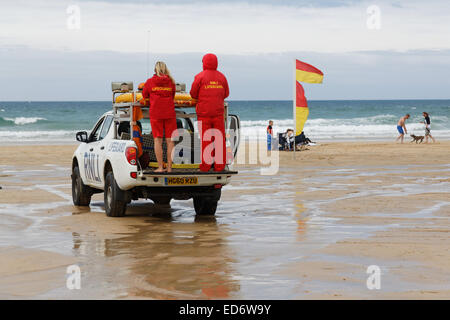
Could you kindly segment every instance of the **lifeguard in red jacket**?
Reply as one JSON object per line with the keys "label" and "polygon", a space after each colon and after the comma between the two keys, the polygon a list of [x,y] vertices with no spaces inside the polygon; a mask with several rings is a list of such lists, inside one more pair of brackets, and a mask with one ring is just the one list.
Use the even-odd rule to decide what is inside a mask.
{"label": "lifeguard in red jacket", "polygon": [[[203,58],[203,71],[196,75],[190,91],[192,98],[197,99],[196,111],[201,139],[202,151],[200,171],[209,171],[213,162],[215,171],[223,171],[225,167],[226,155],[224,116],[224,99],[228,97],[229,93],[229,89],[226,77],[221,72],[217,71],[218,62],[217,58],[214,54],[208,53]],[[214,151],[209,146],[212,142],[210,141],[214,141]],[[216,130],[207,131],[211,128]]]}
{"label": "lifeguard in red jacket", "polygon": [[169,70],[164,62],[159,62],[156,63],[153,77],[147,80],[143,89],[143,99],[150,99],[150,107],[149,114],[154,140],[155,152],[158,164],[158,168],[154,172],[164,172],[162,141],[165,133],[167,147],[167,172],[172,172],[172,155],[174,147],[174,143],[171,136],[176,133],[177,128],[174,102],[174,98],[176,90],[175,82],[171,75]]}

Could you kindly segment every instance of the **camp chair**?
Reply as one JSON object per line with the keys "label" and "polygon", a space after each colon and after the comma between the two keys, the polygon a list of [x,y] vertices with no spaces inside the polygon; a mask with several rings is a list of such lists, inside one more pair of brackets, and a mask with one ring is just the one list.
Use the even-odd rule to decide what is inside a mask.
{"label": "camp chair", "polygon": [[312,142],[309,138],[306,137],[303,131],[301,131],[303,132],[299,135],[295,137],[295,143],[297,150],[301,151],[306,149],[306,145],[307,147],[309,143]]}
{"label": "camp chair", "polygon": [[288,148],[287,140],[284,134],[285,133],[278,133],[278,143],[279,151],[283,151],[287,149],[285,148]]}

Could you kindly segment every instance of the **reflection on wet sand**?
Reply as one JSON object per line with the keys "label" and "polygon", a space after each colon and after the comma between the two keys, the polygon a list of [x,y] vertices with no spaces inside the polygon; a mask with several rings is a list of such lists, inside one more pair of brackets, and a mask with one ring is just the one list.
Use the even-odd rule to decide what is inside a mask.
{"label": "reflection on wet sand", "polygon": [[[191,201],[172,201],[172,208],[157,207],[149,201],[138,201],[131,204],[126,217],[116,219],[105,217],[102,194],[95,195],[89,208],[76,208],[71,204],[70,163],[45,166],[48,153],[45,148],[31,151],[23,166],[3,165],[0,158],[0,231],[0,262],[7,262],[0,265],[0,297],[92,299],[119,298],[195,299],[208,298],[280,299],[315,298],[449,298],[450,240],[449,198],[450,184],[449,143],[430,146],[396,146],[389,144],[345,144],[322,145],[298,155],[295,161],[290,154],[281,154],[281,168],[276,176],[261,176],[257,166],[239,167],[240,174],[223,191],[216,218],[196,219]],[[65,285],[67,265],[79,264],[82,274],[82,290],[68,290]],[[367,290],[367,265],[379,265],[382,272],[382,290]],[[73,150],[65,149],[64,159],[69,159]]]}
{"label": "reflection on wet sand", "polygon": [[305,212],[306,210],[303,204],[304,203],[299,202],[295,204],[296,206],[296,211],[295,216],[297,224],[297,241],[301,241],[305,240],[307,228],[307,217]]}
{"label": "reflection on wet sand", "polygon": [[[75,254],[88,257],[92,254],[103,257],[106,265],[108,260],[116,256],[123,256],[125,260],[128,281],[126,290],[128,297],[143,297],[159,299],[194,298],[228,298],[235,295],[239,290],[239,284],[230,278],[232,255],[227,245],[227,225],[218,225],[215,218],[195,218],[191,214],[192,220],[189,224],[177,218],[179,209],[169,209],[142,202],[130,206],[127,216],[122,220],[138,218],[145,222],[137,225],[132,233],[124,234],[119,237],[102,239],[100,245],[98,238],[73,232],[73,249]],[[187,219],[185,214],[182,219]]]}

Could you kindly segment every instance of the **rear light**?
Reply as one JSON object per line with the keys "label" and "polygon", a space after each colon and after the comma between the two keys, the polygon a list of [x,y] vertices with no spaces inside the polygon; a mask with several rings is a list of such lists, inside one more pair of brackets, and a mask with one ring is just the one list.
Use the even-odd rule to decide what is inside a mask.
{"label": "rear light", "polygon": [[227,164],[231,164],[233,162],[234,158],[234,157],[231,147],[227,147],[226,150],[226,162]]}
{"label": "rear light", "polygon": [[215,184],[214,187],[216,189],[221,189],[222,187],[222,185],[220,184]]}
{"label": "rear light", "polygon": [[136,179],[137,177],[137,172],[131,172],[130,174],[131,178]]}
{"label": "rear light", "polygon": [[125,151],[125,155],[129,164],[134,165],[138,164],[137,163],[137,151],[135,147],[128,147]]}

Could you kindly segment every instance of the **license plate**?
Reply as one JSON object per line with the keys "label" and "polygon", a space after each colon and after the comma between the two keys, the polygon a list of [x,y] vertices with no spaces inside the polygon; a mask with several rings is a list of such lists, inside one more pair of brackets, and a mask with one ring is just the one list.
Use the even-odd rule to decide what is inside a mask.
{"label": "license plate", "polygon": [[196,177],[167,177],[169,178],[165,178],[165,185],[197,185],[198,183],[198,178]]}

